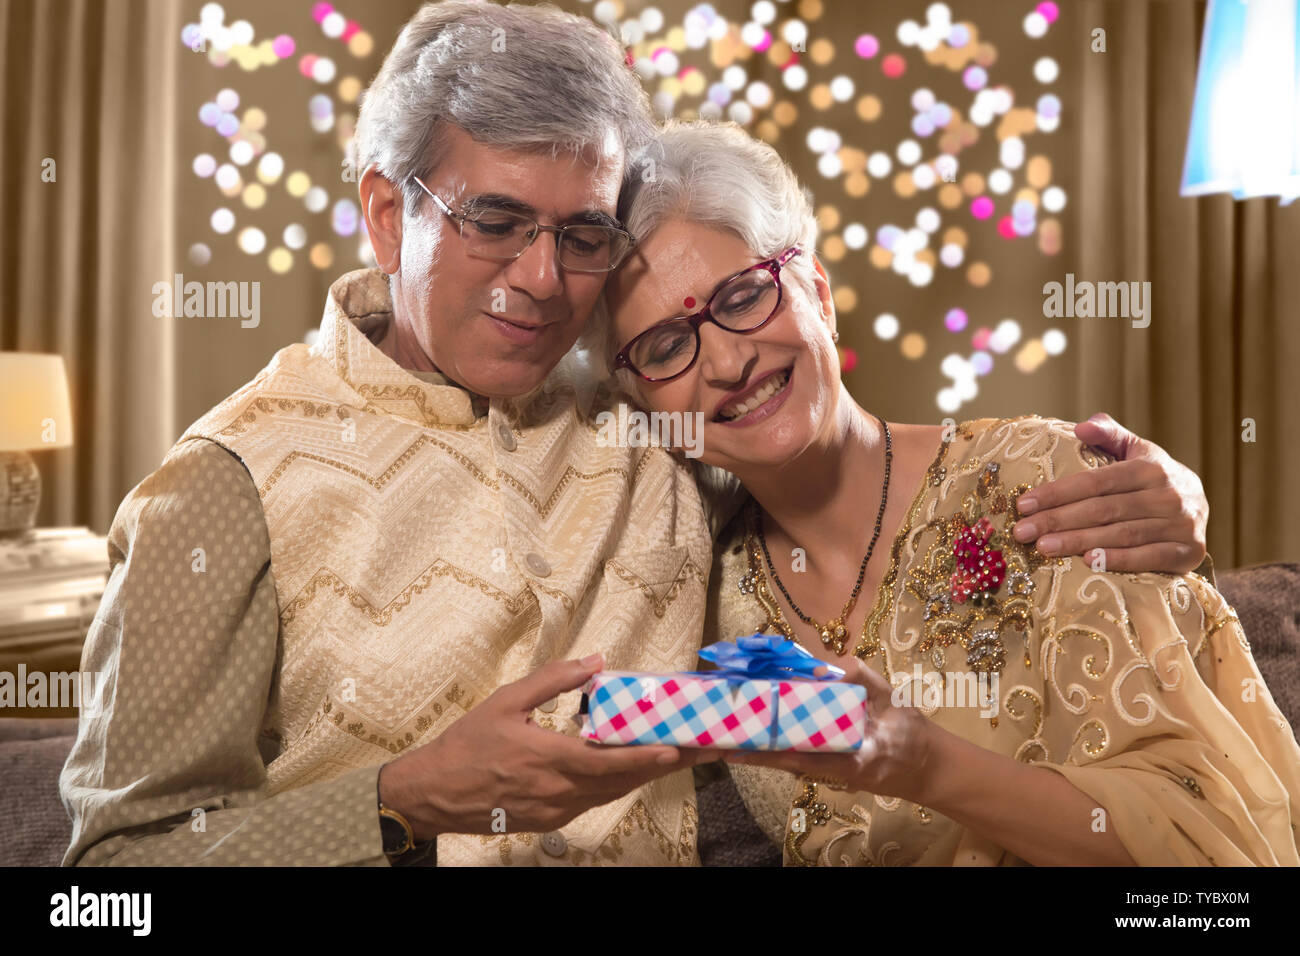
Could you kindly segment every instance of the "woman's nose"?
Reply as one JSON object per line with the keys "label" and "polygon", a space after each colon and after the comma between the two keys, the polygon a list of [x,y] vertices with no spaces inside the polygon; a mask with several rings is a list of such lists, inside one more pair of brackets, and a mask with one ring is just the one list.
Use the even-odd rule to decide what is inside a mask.
{"label": "woman's nose", "polygon": [[700,368],[705,380],[716,385],[732,385],[743,380],[752,370],[757,358],[756,344],[745,336],[728,331],[709,321],[699,326],[700,344]]}

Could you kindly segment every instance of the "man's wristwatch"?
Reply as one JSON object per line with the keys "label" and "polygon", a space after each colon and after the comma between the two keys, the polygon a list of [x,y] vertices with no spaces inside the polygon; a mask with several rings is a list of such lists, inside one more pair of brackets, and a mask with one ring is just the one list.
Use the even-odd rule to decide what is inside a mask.
{"label": "man's wristwatch", "polygon": [[383,845],[383,850],[391,865],[406,865],[425,860],[431,850],[436,855],[436,839],[423,842],[415,842],[413,828],[402,814],[378,801],[378,809]]}

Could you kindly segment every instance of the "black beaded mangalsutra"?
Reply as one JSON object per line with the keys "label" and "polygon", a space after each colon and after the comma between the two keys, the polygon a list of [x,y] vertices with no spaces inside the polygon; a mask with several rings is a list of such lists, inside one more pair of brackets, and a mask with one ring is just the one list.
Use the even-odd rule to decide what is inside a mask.
{"label": "black beaded mangalsutra", "polygon": [[865,577],[865,573],[880,533],[887,502],[892,461],[892,438],[887,424],[883,419],[877,418],[883,429],[885,440],[885,453],[884,476],[880,505],[872,538],[861,565],[856,583],[846,604],[838,617],[822,625],[803,613],[781,581],[772,562],[764,534],[761,510],[758,516],[757,533],[768,569],[774,581],[800,620],[817,630],[824,646],[833,647],[837,654],[842,654],[847,634],[846,621],[855,606]]}

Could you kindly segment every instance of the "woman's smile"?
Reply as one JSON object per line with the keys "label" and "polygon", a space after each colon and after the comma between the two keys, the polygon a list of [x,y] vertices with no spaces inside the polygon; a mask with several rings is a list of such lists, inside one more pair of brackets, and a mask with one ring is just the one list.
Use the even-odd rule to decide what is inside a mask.
{"label": "woman's smile", "polygon": [[793,379],[793,365],[776,370],[756,380],[754,384],[745,389],[726,397],[717,407],[712,422],[729,427],[747,427],[765,420],[777,412],[788,399]]}

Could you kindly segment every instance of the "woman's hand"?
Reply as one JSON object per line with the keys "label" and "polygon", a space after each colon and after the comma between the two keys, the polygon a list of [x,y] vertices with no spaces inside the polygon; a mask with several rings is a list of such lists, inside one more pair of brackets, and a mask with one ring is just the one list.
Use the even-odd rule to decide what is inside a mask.
{"label": "woman's hand", "polygon": [[928,776],[933,771],[932,744],[936,728],[916,707],[894,705],[890,683],[855,657],[840,665],[846,672],[845,680],[860,684],[867,689],[868,723],[861,748],[853,753],[816,753],[792,751],[726,751],[727,763],[770,766],[816,778],[838,788],[914,800],[926,792]]}
{"label": "woman's hand", "polygon": [[900,798],[943,815],[1009,851],[1013,855],[1033,865],[1133,865],[1134,860],[1112,828],[1097,832],[1094,826],[1097,803],[1056,772],[987,750],[939,727],[914,707],[894,705],[889,682],[855,658],[843,665],[848,679],[867,687],[870,720],[861,749],[852,754],[821,754],[789,751],[727,752],[727,762],[770,766],[815,778],[832,788]]}

